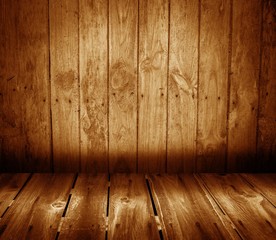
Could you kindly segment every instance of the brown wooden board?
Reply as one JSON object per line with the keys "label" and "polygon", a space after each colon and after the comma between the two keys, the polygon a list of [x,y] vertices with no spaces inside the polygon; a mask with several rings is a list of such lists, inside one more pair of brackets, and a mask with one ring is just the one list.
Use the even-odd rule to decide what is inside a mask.
{"label": "brown wooden board", "polygon": [[18,103],[22,102],[21,97],[21,81],[19,75],[19,61],[17,48],[19,44],[18,39],[18,31],[17,27],[19,18],[17,1],[13,1],[1,0],[0,3],[0,152],[0,172],[8,171],[11,172],[18,172],[22,170],[22,166],[25,153],[24,142],[25,141],[23,132],[22,121],[22,108],[18,107]]}
{"label": "brown wooden board", "polygon": [[202,172],[210,171],[215,172],[224,171],[225,165],[226,146],[227,126],[227,112],[228,72],[228,58],[230,9],[230,0],[221,1],[203,0],[200,7],[200,24],[199,73],[198,100],[198,119],[197,142],[197,171]]}
{"label": "brown wooden board", "polygon": [[27,185],[16,199],[10,208],[1,220],[0,223],[0,238],[3,239],[27,239],[55,239],[56,234],[61,217],[65,207],[72,184],[74,178],[73,174],[35,174],[31,179]]}
{"label": "brown wooden board", "polygon": [[228,172],[252,171],[256,165],[256,136],[258,100],[258,87],[259,79],[260,57],[261,11],[262,7],[261,0],[243,1],[233,0],[233,19],[232,42],[232,50],[230,88],[229,119],[228,144]]}
{"label": "brown wooden board", "polygon": [[138,121],[138,172],[164,172],[166,167],[166,159],[167,105],[167,84],[168,40],[168,0],[154,0],[150,1],[144,0],[139,0],[139,63],[138,102],[139,106]]}
{"label": "brown wooden board", "polygon": [[108,124],[107,120],[108,116],[107,109],[107,88],[108,84],[107,81],[108,75],[107,40],[108,20],[107,11],[108,5],[106,0],[80,0],[79,3],[79,25],[80,37],[79,35],[80,57],[79,61],[80,67],[80,82],[81,86],[80,91],[80,118],[81,148],[81,172],[107,172],[108,166],[107,156],[108,154]]}
{"label": "brown wooden board", "polygon": [[105,239],[106,227],[107,196],[108,190],[108,176],[103,174],[101,175],[96,175],[80,174],[78,178],[71,197],[70,201],[60,232],[59,239]]}
{"label": "brown wooden board", "polygon": [[44,0],[37,2],[30,0],[18,1],[19,14],[17,27],[19,43],[18,50],[19,65],[18,80],[20,84],[21,97],[20,102],[22,110],[22,127],[24,132],[25,142],[25,157],[23,158],[22,171],[27,172],[33,171],[38,172],[50,172],[51,146],[50,104],[49,93],[49,46],[48,15],[48,0]]}
{"label": "brown wooden board", "polygon": [[79,146],[80,142],[79,135],[79,80],[78,63],[79,59],[78,52],[78,43],[79,39],[78,32],[78,0],[62,0],[58,1],[54,0],[50,0],[50,17],[50,39],[51,81],[51,101],[52,117],[53,139],[53,146],[54,168],[55,171],[78,171],[80,163],[79,160]]}
{"label": "brown wooden board", "polygon": [[275,1],[266,0],[264,1],[263,20],[262,47],[262,59],[261,72],[259,102],[259,108],[258,131],[258,143],[257,147],[258,155],[258,171],[263,171],[276,172],[276,126],[275,122],[276,116],[276,66],[276,44],[275,46],[276,38],[276,6]]}
{"label": "brown wooden board", "polygon": [[243,174],[241,175],[257,189],[255,190],[261,192],[276,208],[276,174]]}
{"label": "brown wooden board", "polygon": [[23,186],[27,179],[29,175],[30,174],[23,173],[20,173],[16,174],[0,174],[0,218],[6,210],[10,205],[15,197]]}
{"label": "brown wooden board", "polygon": [[109,51],[109,62],[110,66],[109,71],[109,155],[109,166],[110,172],[136,172],[137,159],[137,41],[138,13],[138,0],[115,0],[110,1],[109,12]]}
{"label": "brown wooden board", "polygon": [[164,234],[169,239],[229,239],[234,238],[239,239],[238,235],[232,230],[231,235],[225,228],[223,224],[209,202],[200,186],[192,175],[183,175],[179,176],[175,175],[150,175],[151,188],[153,189],[154,200],[158,208],[158,215],[161,216],[161,220],[165,227]]}
{"label": "brown wooden board", "polygon": [[170,35],[169,58],[168,101],[168,116],[167,171],[175,173],[178,172],[191,172],[195,171],[196,143],[197,105],[197,93],[198,71],[198,32],[199,24],[198,1],[192,1],[170,0]]}
{"label": "brown wooden board", "polygon": [[237,174],[220,175],[216,174],[200,174],[201,177],[214,197],[235,225],[243,239],[274,239],[276,234],[276,209],[269,201],[256,191]]}
{"label": "brown wooden board", "polygon": [[127,239],[159,239],[158,231],[153,212],[150,197],[148,193],[145,179],[143,175],[125,174],[116,174],[111,176],[109,210],[109,214],[108,239],[121,239],[119,240]]}

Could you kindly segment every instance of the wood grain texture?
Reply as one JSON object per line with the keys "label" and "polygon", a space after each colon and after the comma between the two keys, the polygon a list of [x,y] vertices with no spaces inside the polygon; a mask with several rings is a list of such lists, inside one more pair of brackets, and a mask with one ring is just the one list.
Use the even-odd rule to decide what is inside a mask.
{"label": "wood grain texture", "polygon": [[167,160],[167,172],[191,172],[195,171],[196,143],[197,105],[197,92],[198,70],[198,32],[199,24],[198,1],[192,1],[170,0],[170,40],[169,53],[168,106],[168,113]]}
{"label": "wood grain texture", "polygon": [[18,1],[13,1],[1,0],[0,3],[0,76],[0,146],[0,171],[18,172],[22,170],[22,166],[25,153],[24,145],[25,140],[23,132],[22,119],[22,109],[17,105],[21,100],[21,85],[19,75],[19,63],[20,59],[18,57],[18,31],[17,27],[19,19],[18,8]]}
{"label": "wood grain texture", "polygon": [[108,24],[107,7],[108,9],[107,1],[87,0],[79,1],[80,7],[79,11],[80,17],[79,29],[80,33],[79,39],[80,43],[80,57],[79,61],[80,67],[80,81],[81,85],[80,94],[81,100],[80,105],[81,155],[81,172],[107,172],[108,166],[107,156],[108,154],[108,136],[107,107],[107,79],[108,75],[107,62],[107,32]]}
{"label": "wood grain texture", "polygon": [[51,74],[51,99],[53,138],[53,146],[54,168],[55,171],[79,171],[79,111],[79,102],[78,63],[79,59],[78,52],[78,0],[62,0],[60,1],[50,0],[50,40]]}
{"label": "wood grain texture", "polygon": [[158,214],[163,219],[160,221],[164,222],[165,228],[164,232],[167,239],[233,239],[231,238],[239,239],[239,238],[232,228],[232,235],[228,232],[219,218],[214,211],[211,204],[209,202],[200,186],[192,175],[183,175],[179,176],[175,175],[151,175],[150,178],[151,184],[154,194],[154,199],[157,206],[159,206]]}
{"label": "wood grain texture", "polygon": [[202,174],[200,175],[215,198],[235,225],[243,239],[273,239],[276,233],[276,211],[275,207],[243,180],[238,174],[224,175],[225,176],[214,174]]}
{"label": "wood grain texture", "polygon": [[30,174],[21,173],[17,173],[19,174],[0,174],[0,218],[6,210],[10,205],[15,197],[22,187],[26,181],[29,175]]}
{"label": "wood grain texture", "polygon": [[159,239],[158,229],[155,221],[150,198],[148,193],[145,179],[143,175],[125,174],[115,174],[111,175],[110,192],[109,224],[108,231],[108,238],[113,239]]}
{"label": "wood grain texture", "polygon": [[157,0],[151,1],[141,0],[139,4],[139,84],[138,94],[139,98],[138,135],[138,172],[164,172],[166,167],[166,142],[167,108],[167,83],[168,35],[168,0]]}
{"label": "wood grain texture", "polygon": [[276,67],[276,44],[276,5],[275,1],[266,0],[264,1],[263,20],[262,47],[262,57],[261,76],[260,83],[259,108],[258,131],[258,143],[257,147],[258,155],[258,170],[263,171],[275,172],[276,166],[276,126],[275,122],[276,118]]}
{"label": "wood grain texture", "polygon": [[63,222],[59,237],[59,239],[105,239],[106,225],[106,219],[105,219],[107,208],[107,200],[108,180],[108,176],[103,174],[101,175],[96,175],[80,174],[78,177],[66,214],[65,218]]}
{"label": "wood grain texture", "polygon": [[50,167],[51,151],[50,147],[51,139],[49,89],[49,49],[48,14],[48,1],[44,0],[37,2],[30,0],[18,1],[19,14],[18,25],[18,34],[19,44],[18,52],[20,61],[19,64],[19,70],[18,81],[20,81],[20,85],[22,108],[22,126],[24,130],[25,144],[25,155],[22,166],[22,172],[28,172],[32,171],[39,172],[50,172]]}
{"label": "wood grain texture", "polygon": [[27,185],[18,197],[0,222],[0,239],[16,239],[20,236],[21,239],[55,239],[55,237],[60,220],[65,207],[73,179],[73,174],[61,174],[57,175],[53,174],[35,174]]}
{"label": "wood grain texture", "polygon": [[137,38],[138,16],[138,0],[116,0],[110,1],[109,12],[109,26],[110,30],[109,41],[110,57],[109,61],[110,65],[109,74],[109,154],[109,166],[110,172],[136,172],[137,154]]}
{"label": "wood grain texture", "polygon": [[237,172],[242,171],[252,171],[256,165],[256,134],[257,120],[258,98],[259,66],[260,68],[260,40],[261,18],[261,11],[262,7],[261,0],[245,1],[239,1],[233,0],[233,22],[232,43],[231,78],[229,118],[228,145],[228,171],[233,171]]}
{"label": "wood grain texture", "polygon": [[197,171],[202,172],[211,171],[215,172],[224,171],[225,163],[227,127],[227,102],[228,80],[228,56],[230,8],[230,0],[221,1],[203,0],[201,3],[200,30],[200,41],[199,76],[198,115],[197,150]]}
{"label": "wood grain texture", "polygon": [[276,186],[276,174],[250,174],[246,173],[248,174],[242,174],[242,176],[256,188],[258,192],[262,193],[274,206],[275,208],[276,206],[276,190],[275,192]]}

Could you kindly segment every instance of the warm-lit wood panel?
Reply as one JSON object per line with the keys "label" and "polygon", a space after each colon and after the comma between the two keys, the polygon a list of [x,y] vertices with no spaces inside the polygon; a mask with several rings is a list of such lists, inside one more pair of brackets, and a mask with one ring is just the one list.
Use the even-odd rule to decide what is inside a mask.
{"label": "warm-lit wood panel", "polygon": [[35,174],[27,185],[22,193],[14,202],[10,208],[1,220],[0,223],[0,235],[1,239],[19,239],[55,239],[56,234],[61,218],[63,212],[66,205],[67,198],[73,181],[73,174]]}
{"label": "warm-lit wood panel", "polygon": [[276,174],[250,174],[246,173],[248,174],[242,174],[242,175],[248,182],[252,184],[255,189],[261,193],[276,207]]}
{"label": "warm-lit wood panel", "polygon": [[17,1],[13,1],[1,0],[0,3],[0,76],[0,171],[5,171],[14,172],[21,171],[23,166],[23,161],[25,153],[25,140],[22,125],[22,108],[18,106],[21,102],[21,91],[22,90],[21,81],[19,75],[19,64],[20,60],[18,57],[19,36],[18,29],[18,5]]}
{"label": "warm-lit wood panel", "polygon": [[144,0],[140,0],[139,5],[139,82],[138,97],[139,101],[138,130],[138,172],[164,172],[166,167],[166,136],[167,114],[167,77],[168,67],[167,68],[168,57],[168,0],[156,0],[150,1]]}
{"label": "warm-lit wood panel", "polygon": [[0,218],[4,214],[7,208],[9,207],[13,200],[19,192],[30,174],[23,173],[19,173],[17,174],[1,174],[0,177]]}
{"label": "warm-lit wood panel", "polygon": [[53,147],[54,169],[56,171],[78,171],[80,163],[79,160],[79,146],[80,142],[79,131],[79,80],[78,65],[79,59],[78,55],[79,51],[78,44],[79,39],[78,32],[78,0],[62,0],[58,1],[54,0],[50,0],[50,35],[51,89],[51,101],[53,138]]}
{"label": "warm-lit wood panel", "polygon": [[262,9],[261,0],[245,1],[233,0],[233,19],[232,42],[231,76],[230,81],[229,117],[228,146],[228,171],[252,171],[256,164],[256,135],[258,103],[258,90],[260,66],[260,47],[261,19],[262,15],[260,9]]}
{"label": "warm-lit wood panel", "polygon": [[80,119],[81,149],[81,171],[86,172],[106,172],[108,168],[107,153],[108,155],[108,116],[107,109],[108,111],[107,93],[108,85],[107,81],[108,77],[108,47],[107,42],[108,20],[107,14],[108,8],[107,0],[80,0],[79,3],[79,35],[79,51],[80,57],[79,61],[80,79]]}
{"label": "warm-lit wood panel", "polygon": [[59,239],[105,239],[106,225],[107,198],[108,182],[108,176],[103,174],[101,175],[94,175],[82,174],[78,176],[70,201],[60,232]]}
{"label": "warm-lit wood panel", "polygon": [[216,174],[200,174],[213,196],[234,224],[238,230],[243,239],[273,239],[276,233],[275,226],[275,221],[276,211],[275,207],[260,194],[256,191],[237,174],[220,175]]}
{"label": "warm-lit wood panel", "polygon": [[268,0],[264,0],[263,21],[262,46],[262,57],[261,74],[259,90],[260,91],[259,98],[259,108],[258,131],[258,147],[257,145],[258,159],[257,170],[275,172],[276,164],[276,125],[275,123],[276,115],[276,48],[275,41],[276,43],[276,20],[275,16],[276,12],[276,5],[275,1]]}
{"label": "warm-lit wood panel", "polygon": [[151,184],[154,194],[154,199],[156,204],[159,208],[159,215],[163,217],[161,221],[165,224],[165,236],[169,239],[233,239],[239,239],[239,237],[232,228],[231,233],[227,232],[217,214],[214,214],[214,210],[211,205],[200,186],[192,175],[184,175],[180,176],[174,175],[151,175],[150,178]]}
{"label": "warm-lit wood panel", "polygon": [[150,197],[147,190],[146,181],[143,175],[131,174],[128,175],[124,174],[111,175],[110,186],[109,216],[108,220],[109,224],[108,229],[108,238],[111,239],[159,239],[158,231],[153,212]]}
{"label": "warm-lit wood panel", "polygon": [[43,172],[129,172],[151,173],[212,172],[274,172],[276,168],[276,96],[275,47],[276,5],[274,0],[149,0],[0,0],[0,172],[38,171]]}
{"label": "warm-lit wood panel", "polygon": [[197,142],[197,171],[216,171],[224,171],[225,165],[226,146],[227,126],[227,106],[228,74],[228,55],[230,22],[230,0],[217,1],[209,0],[202,0],[200,8],[200,26],[199,71],[198,102],[198,119]]}
{"label": "warm-lit wood panel", "polygon": [[18,32],[19,44],[18,48],[19,66],[18,81],[20,82],[21,100],[25,104],[22,104],[22,126],[25,137],[25,156],[22,165],[23,172],[35,171],[44,172],[50,171],[51,147],[51,131],[50,118],[49,77],[49,50],[48,27],[48,1],[44,0],[37,2],[30,0],[18,1],[19,14],[18,19]]}
{"label": "warm-lit wood panel", "polygon": [[110,52],[109,81],[109,166],[110,172],[136,172],[137,154],[137,41],[138,13],[138,0],[111,0],[109,10],[109,26],[110,30],[109,47]]}
{"label": "warm-lit wood panel", "polygon": [[170,37],[169,52],[168,105],[168,120],[167,153],[167,172],[191,172],[195,170],[196,144],[197,104],[198,63],[198,31],[199,25],[198,16],[199,2],[196,0],[190,1],[170,0]]}

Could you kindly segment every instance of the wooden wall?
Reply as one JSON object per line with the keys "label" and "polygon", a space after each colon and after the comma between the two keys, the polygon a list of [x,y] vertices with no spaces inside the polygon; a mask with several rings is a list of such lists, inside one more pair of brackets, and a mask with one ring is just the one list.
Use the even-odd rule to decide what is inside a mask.
{"label": "wooden wall", "polygon": [[0,171],[78,172],[196,172],[276,171],[276,4],[273,0],[83,0],[0,0]]}

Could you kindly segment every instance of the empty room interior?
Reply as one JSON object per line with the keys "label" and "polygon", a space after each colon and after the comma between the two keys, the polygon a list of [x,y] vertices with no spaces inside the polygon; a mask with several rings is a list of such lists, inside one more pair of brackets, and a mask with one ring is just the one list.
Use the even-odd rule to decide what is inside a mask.
{"label": "empty room interior", "polygon": [[184,239],[264,239],[269,240],[276,239],[276,0],[0,0],[0,239],[46,239],[60,240],[65,239],[123,239],[127,240]]}

